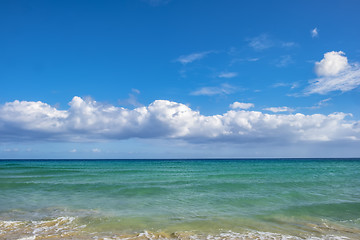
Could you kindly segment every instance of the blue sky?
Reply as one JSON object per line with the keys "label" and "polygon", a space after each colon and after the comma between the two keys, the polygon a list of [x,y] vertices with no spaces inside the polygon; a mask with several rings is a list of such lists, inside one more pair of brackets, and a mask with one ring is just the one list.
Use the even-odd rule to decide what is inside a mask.
{"label": "blue sky", "polygon": [[120,1],[0,1],[0,158],[157,158],[228,157],[360,157],[360,152],[360,46],[360,33],[358,29],[360,5],[359,1],[251,1],[126,0]]}

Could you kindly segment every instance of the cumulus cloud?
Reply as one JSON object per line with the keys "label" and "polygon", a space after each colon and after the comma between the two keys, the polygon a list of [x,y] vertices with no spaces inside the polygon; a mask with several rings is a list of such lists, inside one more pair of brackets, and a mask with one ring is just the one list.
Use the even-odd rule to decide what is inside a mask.
{"label": "cumulus cloud", "polygon": [[210,51],[206,51],[204,52],[194,53],[187,55],[183,55],[179,57],[176,61],[181,63],[183,64],[187,64],[203,58],[210,53],[212,52]]}
{"label": "cumulus cloud", "polygon": [[221,86],[213,87],[204,87],[190,93],[192,95],[198,96],[201,95],[213,96],[214,95],[226,95],[235,92],[236,89],[237,88],[229,84],[222,84]]}
{"label": "cumulus cloud", "polygon": [[348,62],[347,57],[344,57],[345,53],[341,51],[337,52],[333,51],[324,54],[324,58],[319,62],[315,62],[315,71],[318,76],[335,76],[341,72],[347,69],[349,66]]}
{"label": "cumulus cloud", "polygon": [[239,102],[235,102],[231,104],[230,103],[230,108],[235,109],[248,109],[254,107],[254,104],[252,103],[245,103]]}
{"label": "cumulus cloud", "polygon": [[139,107],[132,110],[120,107],[99,103],[93,100],[75,97],[70,101],[68,110],[59,110],[43,102],[14,101],[6,103],[0,106],[0,142],[43,140],[41,141],[92,141],[118,139],[141,138],[179,139],[191,142],[200,142],[217,141],[239,143],[259,142],[264,141],[284,143],[289,142],[328,141],[360,141],[360,122],[344,119],[350,115],[343,113],[336,113],[328,115],[316,114],[310,115],[298,114],[268,114],[257,111],[231,110],[223,114],[207,116],[203,115],[183,104],[165,100],[157,100],[145,107]]}
{"label": "cumulus cloud", "polygon": [[237,76],[238,74],[235,72],[223,72],[219,74],[218,77],[221,78],[232,78]]}
{"label": "cumulus cloud", "polygon": [[311,30],[311,34],[312,38],[314,38],[318,37],[318,30],[319,29],[315,28]]}
{"label": "cumulus cloud", "polygon": [[340,91],[344,92],[349,91],[356,88],[360,85],[360,67],[358,63],[354,63],[350,64],[344,52],[340,51],[332,51],[324,54],[324,58],[319,62],[315,62],[315,73],[317,74],[318,78],[310,81],[310,86],[304,91],[308,94],[318,93],[319,94],[326,94],[332,91]]}
{"label": "cumulus cloud", "polygon": [[275,113],[282,112],[293,112],[294,110],[294,109],[284,106],[282,107],[275,107],[265,108],[262,110],[270,111]]}

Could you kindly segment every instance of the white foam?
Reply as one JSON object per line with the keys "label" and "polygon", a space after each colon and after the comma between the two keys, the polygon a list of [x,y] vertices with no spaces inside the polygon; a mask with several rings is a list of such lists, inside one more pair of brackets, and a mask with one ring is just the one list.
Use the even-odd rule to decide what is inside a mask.
{"label": "white foam", "polygon": [[24,222],[18,221],[0,221],[0,227],[3,228],[4,228],[12,226],[17,226],[23,223]]}
{"label": "white foam", "polygon": [[20,238],[17,240],[35,240],[36,238],[36,236],[29,236],[31,237],[26,237]]}
{"label": "white foam", "polygon": [[91,236],[92,239],[117,240],[129,240],[138,239],[159,240],[172,239],[213,240],[247,240],[251,239],[266,240],[336,240],[344,240],[355,239],[357,238],[342,236],[330,235],[319,235],[297,236],[278,233],[257,231],[250,231],[241,233],[230,231],[223,232],[216,234],[204,234],[192,232],[175,232],[169,237],[161,233],[148,231],[144,231],[140,233],[132,235],[125,235],[118,234],[103,236],[107,233],[94,233],[84,232],[83,229],[87,225],[78,225],[73,221],[77,220],[73,217],[59,217],[55,219],[46,221],[0,221],[0,238],[8,239],[29,240],[34,240],[38,237],[46,237],[50,236],[60,240],[64,234],[75,234],[80,237],[85,236]]}
{"label": "white foam", "polygon": [[[247,240],[251,239],[262,240],[323,240],[349,240],[350,238],[343,236],[328,235],[324,235],[319,237],[314,236],[302,237],[277,233],[256,231],[252,231],[244,233],[239,233],[231,231],[227,231],[229,232],[225,232],[213,235],[207,235],[197,234],[189,232],[178,232],[173,235],[177,236],[175,238],[180,240],[183,239],[204,240],[202,239],[211,240]],[[105,238],[102,239],[106,240],[110,240],[119,239],[123,240],[144,239],[153,240],[157,239],[160,240],[171,239],[175,239],[173,238],[165,238],[153,233],[147,232],[149,231],[145,231],[134,236],[130,237],[121,237]]]}
{"label": "white foam", "polygon": [[[86,225],[80,225],[72,224],[76,217],[59,217],[53,220],[41,221],[0,221],[0,238],[8,239],[7,238],[23,240],[32,240],[38,237],[51,236],[61,236],[62,234],[66,234],[76,232],[86,227]],[[14,237],[17,236],[17,238]]]}

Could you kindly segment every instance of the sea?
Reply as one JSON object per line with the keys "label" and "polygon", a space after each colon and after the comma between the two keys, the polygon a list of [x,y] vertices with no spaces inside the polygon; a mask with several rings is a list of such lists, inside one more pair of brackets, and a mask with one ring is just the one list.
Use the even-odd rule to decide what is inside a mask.
{"label": "sea", "polygon": [[214,159],[90,160],[0,160],[0,239],[36,240],[43,239],[217,239],[360,239],[360,159],[332,159]]}

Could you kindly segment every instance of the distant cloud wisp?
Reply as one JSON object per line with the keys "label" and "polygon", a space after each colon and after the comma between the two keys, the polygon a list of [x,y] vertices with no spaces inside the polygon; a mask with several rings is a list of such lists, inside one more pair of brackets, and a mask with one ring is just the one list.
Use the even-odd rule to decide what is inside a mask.
{"label": "distant cloud wisp", "polygon": [[248,45],[252,48],[257,51],[261,51],[266,49],[274,47],[283,48],[290,48],[298,46],[299,45],[295,42],[289,41],[283,41],[276,39],[271,38],[269,35],[265,34],[262,34],[256,37],[250,38],[245,39],[248,41]]}
{"label": "distant cloud wisp", "polygon": [[319,33],[318,35],[318,30],[319,29],[315,28],[311,30],[311,34],[312,38],[314,38],[318,37]]}
{"label": "distant cloud wisp", "polygon": [[282,42],[281,46],[285,48],[289,48],[297,46],[298,45],[294,42]]}
{"label": "distant cloud wisp", "polygon": [[310,107],[307,108],[309,109],[318,109],[329,104],[327,103],[333,99],[329,98],[326,98],[328,99],[324,99],[320,101],[314,105]]}
{"label": "distant cloud wisp", "polygon": [[94,153],[100,153],[101,151],[101,150],[97,148],[93,148],[91,151]]}
{"label": "distant cloud wisp", "polygon": [[132,89],[132,93],[129,93],[128,95],[129,97],[127,99],[123,100],[118,100],[118,103],[122,105],[128,105],[137,107],[144,106],[138,101],[137,97],[140,93],[140,90],[136,89]]}
{"label": "distant cloud wisp", "polygon": [[295,82],[290,83],[278,82],[280,83],[276,83],[271,86],[275,88],[282,87],[290,87],[290,89],[294,89],[299,87],[299,83]]}
{"label": "distant cloud wisp", "polygon": [[218,77],[221,78],[233,78],[237,76],[238,74],[235,72],[223,72],[219,74]]}
{"label": "distant cloud wisp", "polygon": [[199,60],[203,58],[208,55],[212,51],[206,51],[204,52],[194,53],[187,55],[183,55],[179,57],[176,61],[182,63],[182,64],[186,64],[191,63],[197,60]]}
{"label": "distant cloud wisp", "polygon": [[230,103],[230,108],[233,109],[248,109],[254,107],[254,104],[252,103],[245,103],[239,102],[235,102],[231,104]]}
{"label": "distant cloud wisp", "polygon": [[293,63],[294,61],[290,55],[283,55],[285,56],[281,56],[277,61],[275,65],[278,67],[284,67],[288,66],[288,65]]}
{"label": "distant cloud wisp", "polygon": [[273,107],[265,108],[262,110],[270,111],[275,113],[282,112],[293,112],[294,110],[294,109],[284,106],[282,107]]}
{"label": "distant cloud wisp", "polygon": [[264,34],[262,34],[257,37],[251,38],[248,39],[249,45],[251,47],[255,50],[257,51],[261,51],[266,49],[272,47],[274,43],[269,39],[268,35]]}
{"label": "distant cloud wisp", "polygon": [[229,84],[222,84],[221,86],[211,87],[204,87],[190,93],[192,95],[198,96],[201,95],[213,96],[214,95],[225,95],[234,93],[236,91],[236,87],[233,86]]}

